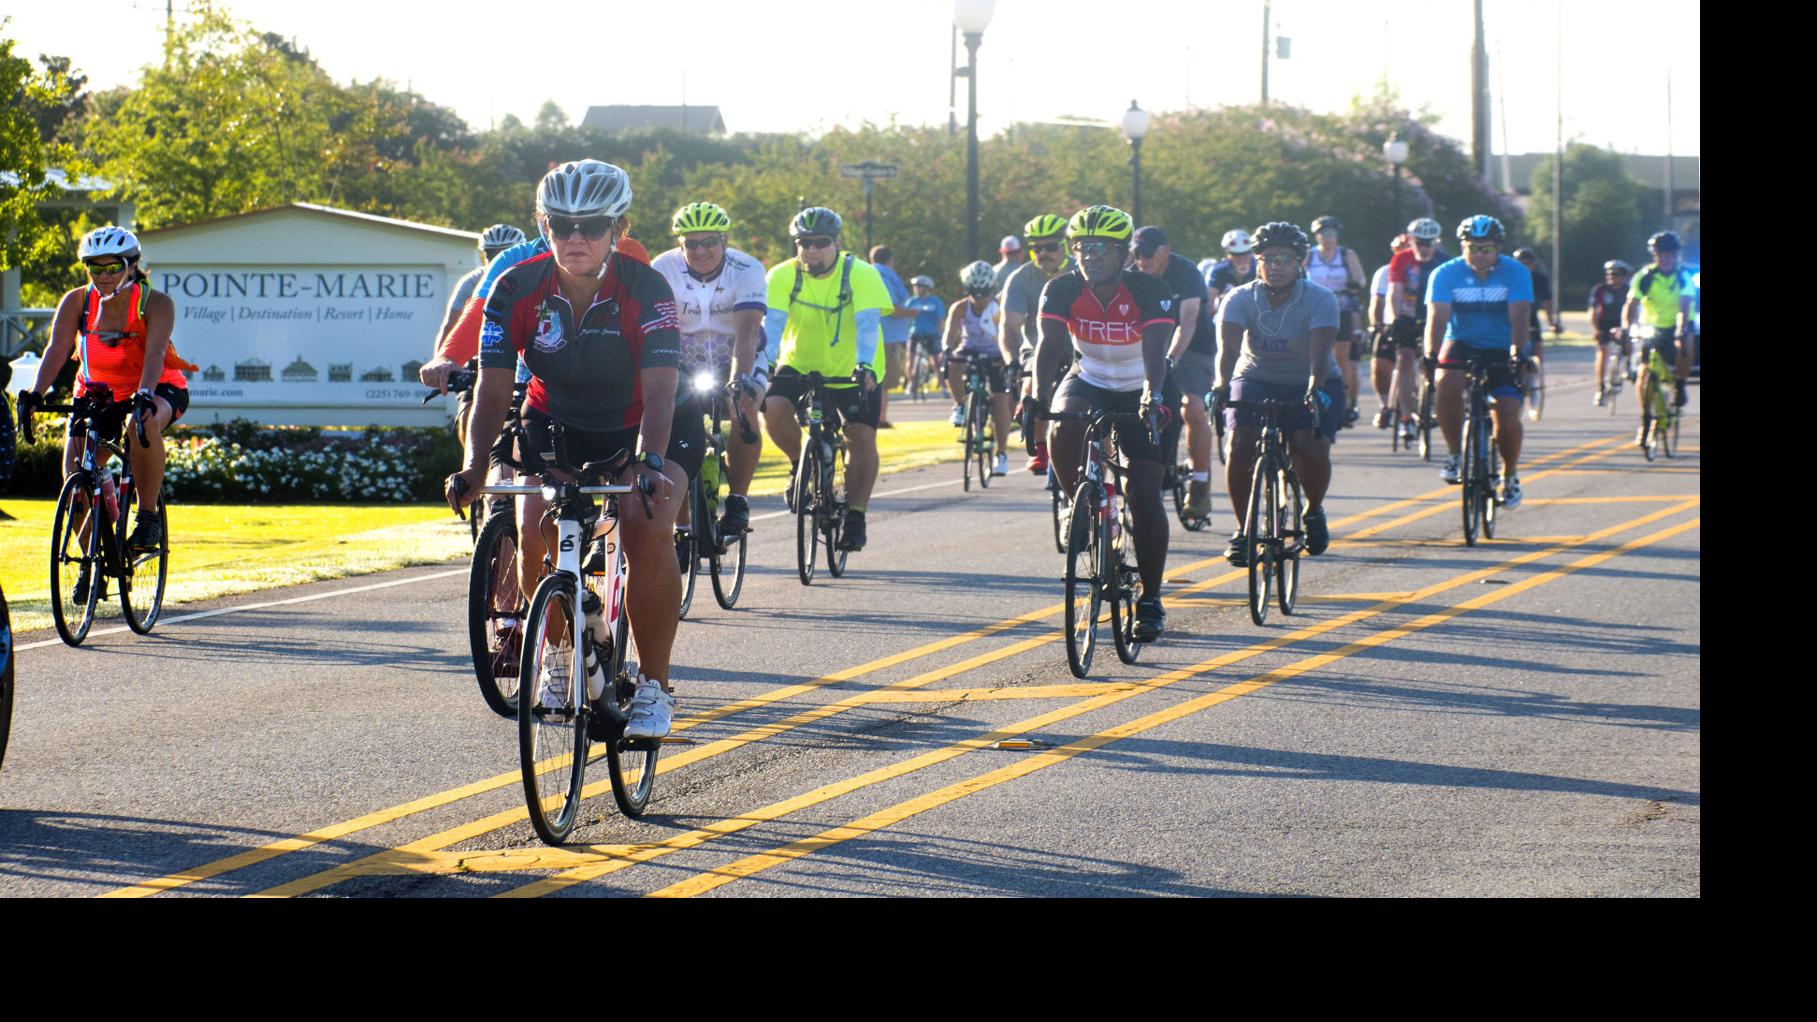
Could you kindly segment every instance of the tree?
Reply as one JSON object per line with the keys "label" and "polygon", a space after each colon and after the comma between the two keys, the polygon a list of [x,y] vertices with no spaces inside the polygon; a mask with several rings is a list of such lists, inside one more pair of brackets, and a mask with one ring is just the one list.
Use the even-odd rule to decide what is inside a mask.
{"label": "tree", "polygon": [[[81,172],[69,147],[46,135],[44,129],[52,121],[61,128],[61,117],[53,115],[80,86],[72,85],[67,73],[67,60],[46,57],[44,71],[35,71],[29,61],[14,54],[15,41],[0,36],[0,114],[0,268],[14,268],[56,249],[60,233],[40,216],[37,205],[57,191],[47,174],[53,167],[72,174]],[[0,19],[0,31],[7,23]]]}
{"label": "tree", "polygon": [[[1607,259],[1634,255],[1644,250],[1645,231],[1640,211],[1646,188],[1628,174],[1619,154],[1587,144],[1573,143],[1567,147],[1562,166],[1562,281],[1554,282],[1561,301],[1582,304],[1592,286],[1602,278],[1601,266]],[[1535,244],[1549,263],[1555,241],[1552,235],[1553,203],[1553,161],[1549,156],[1533,170],[1531,216]]]}

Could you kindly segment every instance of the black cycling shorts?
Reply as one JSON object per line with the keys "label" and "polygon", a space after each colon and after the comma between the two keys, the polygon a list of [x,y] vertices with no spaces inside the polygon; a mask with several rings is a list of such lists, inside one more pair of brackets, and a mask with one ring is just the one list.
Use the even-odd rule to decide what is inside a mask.
{"label": "black cycling shorts", "polygon": [[[105,439],[117,440],[132,410],[133,402],[130,397],[125,400],[112,402],[94,415],[94,421],[99,435]],[[188,389],[160,382],[153,389],[153,393],[170,404],[172,411],[171,425],[175,424],[183,416],[189,405],[190,398]]]}
{"label": "black cycling shorts", "polygon": [[[1086,382],[1075,372],[1069,372],[1056,388],[1051,405],[1054,412],[1082,412],[1097,409],[1113,412],[1139,413],[1142,390],[1115,391],[1097,387]],[[1113,423],[1111,430],[1116,446],[1128,460],[1149,462],[1164,466],[1164,451],[1177,443],[1179,419],[1176,415],[1170,424],[1163,428],[1159,443],[1150,442],[1146,428],[1141,425],[1124,422]],[[1178,396],[1170,381],[1163,389],[1162,400],[1172,406],[1178,406]]]}
{"label": "black cycling shorts", "polygon": [[[843,421],[876,428],[881,417],[882,403],[882,389],[879,384],[867,398],[858,383],[848,381],[823,383],[823,408],[835,428]],[[808,390],[808,380],[792,367],[784,365],[778,368],[770,383],[764,402],[774,398],[796,406]]]}
{"label": "black cycling shorts", "polygon": [[[1010,394],[1010,371],[1008,366],[1001,360],[1000,356],[986,357],[981,363],[987,378],[990,394]],[[966,351],[962,350],[953,357],[955,364],[960,366],[962,386],[964,381],[965,365],[969,357]]]}
{"label": "black cycling shorts", "polygon": [[1487,381],[1488,393],[1491,398],[1522,398],[1522,392],[1511,366],[1510,350],[1506,347],[1476,348],[1448,339],[1441,348],[1438,368],[1443,369],[1466,369],[1473,364],[1482,364],[1488,368]]}

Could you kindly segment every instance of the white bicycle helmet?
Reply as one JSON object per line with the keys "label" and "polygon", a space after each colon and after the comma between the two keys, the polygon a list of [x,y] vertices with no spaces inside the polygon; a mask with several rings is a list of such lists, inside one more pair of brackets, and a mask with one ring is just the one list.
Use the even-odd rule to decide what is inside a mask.
{"label": "white bicycle helmet", "polygon": [[80,260],[86,261],[92,258],[110,256],[120,256],[129,261],[137,260],[142,253],[136,236],[130,231],[116,226],[105,226],[91,231],[80,240],[78,255]]}
{"label": "white bicycle helmet", "polygon": [[604,216],[616,219],[628,211],[632,203],[632,187],[626,172],[616,166],[592,159],[569,162],[549,171],[540,182],[537,190],[536,209],[540,214],[576,217]]}
{"label": "white bicycle helmet", "polygon": [[525,242],[528,238],[521,229],[511,225],[500,223],[488,227],[481,235],[478,247],[484,250],[503,250]]}
{"label": "white bicycle helmet", "polygon": [[1255,244],[1250,234],[1246,230],[1238,228],[1228,231],[1222,236],[1221,247],[1228,254],[1242,254],[1252,252]]}
{"label": "white bicycle helmet", "polygon": [[1442,227],[1435,219],[1428,217],[1421,217],[1408,224],[1407,231],[1414,239],[1425,241],[1434,241],[1440,238],[1443,233]]}
{"label": "white bicycle helmet", "polygon": [[935,280],[924,274],[915,276],[910,283],[913,285],[924,286],[932,290],[935,286]]}
{"label": "white bicycle helmet", "polygon": [[979,259],[964,267],[960,272],[959,277],[962,284],[968,292],[975,294],[988,292],[993,287],[995,275],[992,265]]}

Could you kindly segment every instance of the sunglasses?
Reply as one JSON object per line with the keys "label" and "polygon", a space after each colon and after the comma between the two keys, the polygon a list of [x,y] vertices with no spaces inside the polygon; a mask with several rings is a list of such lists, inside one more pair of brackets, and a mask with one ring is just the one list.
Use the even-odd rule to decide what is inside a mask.
{"label": "sunglasses", "polygon": [[1436,245],[1436,239],[1431,240],[1417,239],[1412,243],[1419,248],[1429,248]]}
{"label": "sunglasses", "polygon": [[710,251],[719,248],[723,239],[717,238],[696,240],[683,240],[684,247],[689,251]]}
{"label": "sunglasses", "polygon": [[1494,254],[1499,252],[1499,247],[1493,244],[1473,244],[1467,243],[1462,246],[1466,253],[1475,254]]}
{"label": "sunglasses", "polygon": [[556,241],[566,240],[577,230],[586,241],[597,241],[605,237],[612,225],[612,219],[605,217],[574,218],[555,216],[549,216],[545,221],[552,239]]}
{"label": "sunglasses", "polygon": [[91,274],[100,275],[111,275],[121,272],[125,266],[124,261],[117,261],[103,262],[86,262],[85,266]]}
{"label": "sunglasses", "polygon": [[1300,261],[1299,257],[1291,254],[1265,256],[1260,259],[1266,266],[1297,266]]}
{"label": "sunglasses", "polygon": [[1055,241],[1032,243],[1029,248],[1033,253],[1040,254],[1056,253],[1062,251],[1063,245],[1059,242]]}
{"label": "sunglasses", "polygon": [[1084,254],[1098,255],[1119,252],[1125,249],[1125,243],[1117,241],[1098,239],[1074,242],[1072,247],[1074,251]]}
{"label": "sunglasses", "polygon": [[831,245],[833,240],[829,237],[804,237],[796,240],[795,244],[797,248],[805,250],[823,248]]}

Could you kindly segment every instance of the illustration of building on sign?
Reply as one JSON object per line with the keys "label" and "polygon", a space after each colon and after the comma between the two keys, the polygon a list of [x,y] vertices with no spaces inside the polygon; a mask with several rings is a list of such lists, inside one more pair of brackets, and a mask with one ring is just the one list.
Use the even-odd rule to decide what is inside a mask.
{"label": "illustration of building on sign", "polygon": [[271,364],[255,357],[234,364],[234,381],[239,382],[272,382]]}
{"label": "illustration of building on sign", "polygon": [[226,380],[226,373],[217,365],[211,364],[202,372],[202,377],[205,382],[221,382]]}
{"label": "illustration of building on sign", "polygon": [[343,363],[335,364],[331,363],[328,369],[328,382],[352,382],[352,363]]}
{"label": "illustration of building on sign", "polygon": [[400,379],[406,381],[414,380],[419,378],[419,372],[424,364],[423,361],[413,360],[403,363],[401,370]]}
{"label": "illustration of building on sign", "polygon": [[376,367],[361,374],[359,378],[360,382],[392,382],[394,378],[390,370],[380,367]]}
{"label": "illustration of building on sign", "polygon": [[281,377],[284,382],[316,382],[319,374],[316,368],[303,360],[300,356],[282,371]]}

